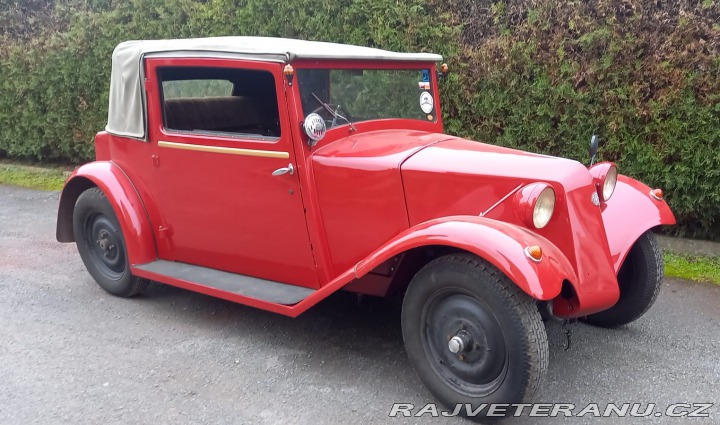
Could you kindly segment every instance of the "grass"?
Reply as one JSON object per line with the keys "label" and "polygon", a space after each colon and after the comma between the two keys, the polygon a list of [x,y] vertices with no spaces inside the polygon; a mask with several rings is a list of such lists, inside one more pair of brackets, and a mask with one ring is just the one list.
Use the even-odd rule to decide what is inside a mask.
{"label": "grass", "polygon": [[39,190],[61,190],[66,179],[70,172],[61,168],[43,168],[5,163],[0,163],[0,184],[19,186]]}
{"label": "grass", "polygon": [[698,257],[674,254],[667,252],[664,254],[665,268],[665,275],[694,281],[709,282],[720,285],[720,256],[716,257]]}

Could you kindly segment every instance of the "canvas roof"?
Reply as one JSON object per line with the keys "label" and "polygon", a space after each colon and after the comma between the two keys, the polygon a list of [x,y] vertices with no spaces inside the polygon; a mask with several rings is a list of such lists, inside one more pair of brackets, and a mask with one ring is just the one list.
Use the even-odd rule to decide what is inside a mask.
{"label": "canvas roof", "polygon": [[425,53],[401,53],[366,47],[323,42],[279,38],[235,36],[191,39],[126,41],[118,45],[113,53],[108,122],[106,130],[113,134],[136,138],[145,138],[145,122],[144,91],[142,87],[142,59],[148,56],[179,57],[230,57],[283,62],[290,62],[295,59],[320,59],[408,61],[419,62],[435,62],[443,60],[440,55]]}

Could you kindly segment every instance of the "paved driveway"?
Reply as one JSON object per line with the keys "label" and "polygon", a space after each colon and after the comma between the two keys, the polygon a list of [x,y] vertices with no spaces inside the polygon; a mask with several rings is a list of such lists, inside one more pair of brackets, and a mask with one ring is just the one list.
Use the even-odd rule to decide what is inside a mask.
{"label": "paved driveway", "polygon": [[[457,418],[388,418],[393,401],[423,405],[432,399],[409,366],[401,341],[398,300],[375,300],[359,306],[352,294],[338,294],[295,320],[167,286],[153,285],[146,295],[131,300],[112,297],[103,292],[87,274],[73,244],[58,244],[54,238],[58,194],[0,186],[0,424],[57,424],[143,423],[152,424],[238,424],[467,423]],[[573,348],[563,351],[564,338],[558,323],[549,323],[550,370],[538,401],[575,404],[620,402],[655,403],[661,411],[671,403],[715,402],[710,419],[699,419],[696,423],[720,423],[720,304],[720,287],[668,279],[655,307],[639,321],[623,329],[611,331],[578,324],[573,327]],[[679,423],[679,419],[657,418],[602,419],[588,417],[565,419],[562,423]],[[504,422],[510,424],[549,424],[559,420],[520,418]]]}

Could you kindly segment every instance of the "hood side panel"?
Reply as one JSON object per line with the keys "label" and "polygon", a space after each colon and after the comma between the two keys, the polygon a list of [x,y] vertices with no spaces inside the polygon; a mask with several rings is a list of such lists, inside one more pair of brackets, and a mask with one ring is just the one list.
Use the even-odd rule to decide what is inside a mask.
{"label": "hood side panel", "polygon": [[400,169],[400,165],[409,157],[424,147],[449,137],[442,134],[405,130],[388,130],[363,133],[341,139],[324,146],[311,155],[313,177],[328,247],[331,256],[333,272],[339,273],[353,266],[387,241],[409,227]]}
{"label": "hood side panel", "polygon": [[[577,161],[529,153],[457,138],[453,138],[428,146],[408,159],[402,166],[402,173],[405,186],[410,224],[415,225],[433,218],[451,215],[478,215],[486,211],[519,185],[542,181],[551,183],[556,191],[570,190],[590,184],[591,178],[585,167]],[[515,207],[507,199],[493,209],[488,217],[514,222]]]}

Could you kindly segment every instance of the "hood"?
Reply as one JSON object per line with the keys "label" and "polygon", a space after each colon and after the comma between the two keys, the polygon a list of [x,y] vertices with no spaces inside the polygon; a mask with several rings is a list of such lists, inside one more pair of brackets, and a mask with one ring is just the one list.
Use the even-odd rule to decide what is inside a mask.
{"label": "hood", "polygon": [[398,168],[406,159],[427,146],[453,137],[443,134],[409,130],[378,130],[348,136],[332,142],[313,152],[312,157],[314,164],[318,165],[334,167],[338,166],[363,169],[385,169]]}
{"label": "hood", "polygon": [[414,155],[402,166],[403,172],[420,171],[438,173],[446,173],[472,175],[480,175],[488,177],[503,177],[528,182],[543,181],[567,184],[574,182],[582,185],[587,184],[591,181],[587,168],[579,162],[569,159],[538,154],[482,143],[460,138],[452,137],[427,147]]}
{"label": "hood", "polygon": [[[452,215],[477,215],[486,211],[519,186],[535,182],[551,183],[559,198],[565,193],[578,189],[591,190],[592,178],[586,167],[574,160],[531,153],[482,143],[460,138],[450,138],[426,147],[417,152],[402,164],[402,173],[411,224],[416,224],[438,217]],[[510,216],[505,217],[506,207],[501,204],[499,209],[493,209],[494,218],[513,221]]]}

